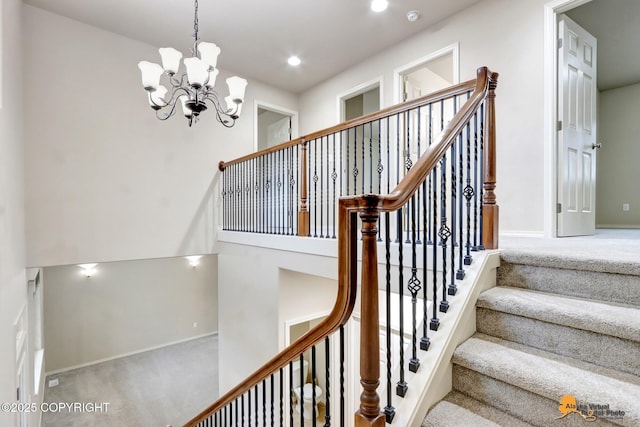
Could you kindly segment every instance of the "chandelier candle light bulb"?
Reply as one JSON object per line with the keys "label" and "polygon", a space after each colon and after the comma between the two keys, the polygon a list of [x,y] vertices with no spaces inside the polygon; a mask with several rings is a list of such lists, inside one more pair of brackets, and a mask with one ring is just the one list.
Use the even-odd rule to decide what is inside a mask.
{"label": "chandelier candle light bulb", "polygon": [[[217,68],[217,60],[221,50],[216,44],[207,42],[200,42],[198,35],[198,0],[195,0],[194,39],[193,56],[183,59],[186,72],[179,74],[180,62],[182,58],[182,53],[174,48],[168,47],[159,49],[162,65],[146,61],[140,61],[138,65],[142,75],[142,84],[148,95],[148,100],[158,119],[165,120],[173,115],[179,101],[190,126],[197,120],[201,112],[207,110],[207,102],[214,107],[217,120],[225,127],[232,127],[240,114],[247,83],[245,79],[236,76],[226,79],[229,90],[229,96],[225,97],[226,106],[222,106],[222,97],[213,89],[219,72]],[[160,80],[163,74],[167,74],[170,85],[169,89],[161,85]]]}

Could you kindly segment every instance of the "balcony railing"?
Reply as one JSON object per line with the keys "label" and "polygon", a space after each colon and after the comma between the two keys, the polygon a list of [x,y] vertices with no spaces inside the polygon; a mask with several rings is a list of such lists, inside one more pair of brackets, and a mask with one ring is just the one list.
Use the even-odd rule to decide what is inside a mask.
{"label": "balcony railing", "polygon": [[[421,357],[429,350],[432,336],[439,328],[475,251],[497,248],[498,208],[495,195],[495,120],[494,103],[497,74],[480,67],[476,79],[403,104],[401,104],[233,161],[219,163],[223,176],[223,227],[227,230],[338,239],[338,295],[333,309],[328,317],[191,420],[187,426],[278,425],[336,425],[381,426],[394,420],[394,398],[404,398],[409,388],[407,376],[420,369]],[[360,287],[360,405],[355,417],[346,413],[345,370],[345,325],[351,316]],[[386,370],[381,387],[380,352],[386,356]],[[383,292],[383,323],[380,319],[379,292]],[[321,382],[325,385],[322,397],[315,386]],[[380,347],[381,331],[386,342]],[[358,261],[358,244],[363,248]],[[361,262],[361,278],[356,277]],[[385,255],[378,257],[379,248]]]}

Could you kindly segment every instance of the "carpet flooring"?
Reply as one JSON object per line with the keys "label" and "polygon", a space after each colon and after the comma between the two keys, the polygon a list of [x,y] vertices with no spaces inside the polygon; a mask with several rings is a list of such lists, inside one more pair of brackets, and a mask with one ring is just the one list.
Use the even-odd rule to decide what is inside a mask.
{"label": "carpet flooring", "polygon": [[[85,404],[84,410],[60,410],[42,413],[42,427],[150,427],[181,426],[218,397],[218,335],[213,335],[69,371],[46,377],[44,401],[54,407],[61,402],[70,403],[79,402]],[[103,411],[88,411],[86,403],[108,403]],[[50,379],[58,379],[59,385],[47,388]]]}

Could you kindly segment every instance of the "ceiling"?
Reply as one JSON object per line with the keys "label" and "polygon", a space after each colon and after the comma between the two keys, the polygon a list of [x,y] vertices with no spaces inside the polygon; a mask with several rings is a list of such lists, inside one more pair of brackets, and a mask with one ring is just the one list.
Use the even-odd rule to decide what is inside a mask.
{"label": "ceiling", "polygon": [[[369,7],[370,0],[237,0],[229,1],[199,0],[199,31],[201,40],[214,42],[222,48],[218,63],[221,68],[250,79],[260,80],[270,85],[296,93],[302,92],[383,49],[387,48],[423,30],[433,24],[479,1],[475,0],[390,0],[388,9],[381,13],[373,13]],[[23,0],[28,4],[131,38],[159,47],[173,46],[186,54],[192,43],[194,6],[190,0]],[[409,10],[419,10],[423,16],[417,21],[409,22],[405,16]],[[297,68],[287,65],[289,55],[297,55],[304,62]]]}
{"label": "ceiling", "polygon": [[640,0],[594,0],[586,4],[571,10],[566,14],[590,33],[598,39],[597,52],[598,88],[602,91],[640,82],[640,56],[637,51],[640,43]]}

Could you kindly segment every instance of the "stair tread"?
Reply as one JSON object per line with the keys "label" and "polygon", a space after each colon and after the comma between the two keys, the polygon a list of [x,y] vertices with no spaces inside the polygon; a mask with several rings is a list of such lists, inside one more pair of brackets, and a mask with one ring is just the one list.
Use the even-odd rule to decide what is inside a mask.
{"label": "stair tread", "polygon": [[486,404],[457,392],[453,391],[431,409],[422,423],[422,427],[458,427],[463,426],[486,427],[504,426],[515,427],[531,427],[531,424],[522,421],[492,406]]}
{"label": "stair tread", "polygon": [[501,260],[514,264],[523,264],[542,267],[610,273],[640,276],[640,263],[635,255],[630,253],[625,249],[615,250],[609,247],[608,256],[604,258],[603,254],[594,254],[588,250],[578,253],[575,248],[564,250],[557,246],[559,241],[550,246],[537,246],[533,248],[518,248],[502,249],[501,254]]}
{"label": "stair tread", "polygon": [[499,286],[481,293],[477,306],[489,309],[536,319],[548,322],[608,335],[630,340],[640,342],[640,308],[609,303],[600,302],[531,290],[503,286]]}
{"label": "stair tread", "polygon": [[[612,410],[625,410],[625,422],[640,423],[640,402],[637,398],[640,394],[640,385],[638,381],[632,382],[623,380],[624,375],[614,377],[604,374],[607,369],[584,369],[592,365],[583,362],[582,367],[568,358],[529,348],[525,346],[514,345],[498,338],[476,334],[458,347],[454,354],[453,363],[555,401],[559,401],[562,396],[567,395],[573,396],[580,402],[603,404],[609,404]],[[626,378],[635,378],[631,374]]]}

